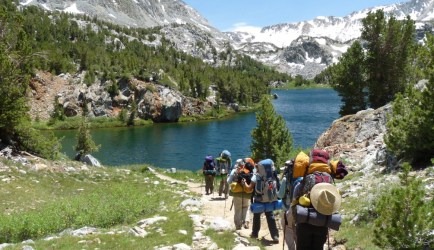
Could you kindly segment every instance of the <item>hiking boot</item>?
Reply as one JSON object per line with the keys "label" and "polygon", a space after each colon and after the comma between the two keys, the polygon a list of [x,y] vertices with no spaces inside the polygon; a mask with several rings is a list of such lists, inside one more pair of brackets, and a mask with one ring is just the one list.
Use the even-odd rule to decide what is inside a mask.
{"label": "hiking boot", "polygon": [[273,236],[272,238],[272,242],[276,244],[280,243],[279,242],[279,237],[277,236]]}
{"label": "hiking boot", "polygon": [[249,227],[249,223],[247,220],[245,223],[244,221],[243,227],[246,229],[250,228]]}
{"label": "hiking boot", "polygon": [[254,233],[250,234],[250,237],[253,238],[257,239],[258,237],[258,235],[256,234],[252,234]]}

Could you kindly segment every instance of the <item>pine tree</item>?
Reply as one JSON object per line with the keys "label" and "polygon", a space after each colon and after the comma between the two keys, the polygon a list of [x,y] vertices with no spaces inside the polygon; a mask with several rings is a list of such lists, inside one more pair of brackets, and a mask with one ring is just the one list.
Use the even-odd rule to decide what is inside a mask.
{"label": "pine tree", "polygon": [[408,17],[404,20],[398,20],[392,15],[388,20],[383,11],[379,10],[374,13],[370,13],[362,21],[363,25],[362,29],[361,42],[355,42],[346,53],[343,54],[339,62],[332,66],[321,75],[322,79],[327,80],[331,83],[342,98],[343,105],[340,111],[341,115],[351,114],[364,109],[367,107],[378,108],[393,100],[397,93],[402,93],[405,89],[408,82],[414,74],[412,68],[412,63],[416,46],[415,39],[415,29],[414,22]]}
{"label": "pine tree", "polygon": [[130,113],[127,124],[129,126],[134,126],[134,120],[136,119],[138,111],[137,112],[138,107],[137,103],[135,99],[134,98],[131,104]]}
{"label": "pine tree", "polygon": [[257,127],[251,131],[252,138],[251,150],[253,159],[259,160],[269,158],[273,160],[276,164],[276,166],[282,165],[288,158],[292,147],[293,141],[292,136],[282,116],[278,115],[275,111],[269,96],[264,96],[261,101],[261,107],[260,111],[256,113],[256,119]]}
{"label": "pine tree", "polygon": [[399,94],[393,103],[392,112],[387,123],[387,133],[385,137],[385,142],[389,150],[393,152],[401,159],[412,162],[413,164],[422,165],[429,163],[430,159],[434,157],[434,95],[434,75],[426,84],[425,89],[421,92],[410,87],[403,95]]}
{"label": "pine tree", "polygon": [[385,142],[389,150],[395,153],[399,158],[417,165],[423,165],[429,162],[431,158],[434,158],[434,76],[434,63],[432,60],[434,52],[434,35],[428,37],[424,55],[428,58],[419,59],[426,62],[424,71],[425,75],[429,77],[429,80],[421,91],[410,86],[403,94],[399,94],[393,103],[392,113],[387,122],[387,133],[385,137]]}
{"label": "pine tree", "polygon": [[374,234],[374,243],[382,249],[432,249],[434,246],[434,237],[432,230],[434,227],[434,214],[432,209],[434,206],[434,199],[425,200],[426,193],[423,183],[417,177],[409,175],[411,167],[407,162],[403,166],[403,172],[400,176],[400,186],[393,187],[390,191],[380,196],[376,205],[375,210],[378,216],[375,221]]}
{"label": "pine tree", "polygon": [[366,108],[367,104],[365,100],[365,92],[364,90],[366,86],[365,81],[365,70],[363,65],[364,61],[364,56],[363,49],[359,41],[355,41],[352,45],[341,58],[339,63],[330,67],[331,78],[330,82],[334,88],[339,94],[343,103],[339,112],[341,116],[355,113]]}
{"label": "pine tree", "polygon": [[29,80],[32,74],[34,57],[31,53],[31,48],[28,37],[22,26],[23,17],[20,13],[16,11],[14,4],[8,1],[2,1],[0,8],[0,47],[0,140],[6,144],[12,145],[18,150],[28,151],[42,157],[53,159],[58,155],[60,148],[60,142],[52,135],[43,136],[42,133],[32,128],[30,116],[28,113],[29,109],[27,103],[27,95]]}
{"label": "pine tree", "polygon": [[98,151],[100,147],[100,145],[96,145],[92,138],[90,134],[89,126],[86,118],[84,117],[83,116],[82,121],[80,127],[78,128],[77,137],[77,144],[74,148],[78,153],[79,156],[83,156],[90,153]]}
{"label": "pine tree", "polygon": [[404,20],[398,20],[392,15],[388,20],[382,10],[378,10],[374,13],[370,13],[362,21],[363,25],[361,37],[367,49],[365,64],[367,76],[367,82],[369,103],[372,108],[378,108],[393,100],[396,93],[404,92],[411,61],[415,46],[415,27],[414,22],[408,17]]}
{"label": "pine tree", "polygon": [[[25,37],[25,34],[19,35],[23,32],[19,27],[19,17],[13,15],[9,16],[4,10],[2,5],[0,11],[0,34],[5,34],[0,36],[0,123],[0,138],[8,142],[14,140],[15,128],[20,124],[29,120],[28,111],[29,110],[26,101],[26,93],[28,86],[29,73],[22,70],[26,68],[27,60],[26,50],[20,50],[26,42],[25,40],[17,41],[19,36]],[[16,28],[12,26],[12,22],[16,22],[17,26]],[[22,43],[19,46],[18,42]]]}

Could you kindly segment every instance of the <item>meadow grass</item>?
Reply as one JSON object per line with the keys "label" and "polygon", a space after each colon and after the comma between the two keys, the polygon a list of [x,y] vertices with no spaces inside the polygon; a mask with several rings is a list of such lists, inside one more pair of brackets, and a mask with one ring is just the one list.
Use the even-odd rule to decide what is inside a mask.
{"label": "meadow grass", "polygon": [[[159,228],[161,232],[156,232],[156,230],[147,230],[150,233],[144,238],[134,236],[128,233],[118,233],[125,229],[125,226],[119,226],[111,228],[112,233],[108,234],[107,230],[103,230],[99,233],[89,235],[81,237],[65,236],[46,241],[42,239],[37,240],[36,239],[32,245],[36,249],[62,249],[66,250],[85,249],[152,249],[156,246],[171,246],[182,242],[189,246],[192,243],[193,227],[191,220],[186,212],[176,212],[172,211],[165,214],[169,220],[165,221],[161,221],[153,225],[153,229]],[[25,243],[22,243],[6,248],[15,250],[22,249]],[[186,230],[188,234],[181,234],[179,230]]]}
{"label": "meadow grass", "polygon": [[234,233],[230,231],[226,231],[220,232],[210,229],[209,229],[205,231],[205,235],[210,237],[219,247],[219,248],[227,250],[233,249],[235,246],[235,242],[234,244],[235,237],[236,237]]}
{"label": "meadow grass", "polygon": [[[80,127],[82,120],[82,116],[78,116],[74,117],[68,117],[63,120],[36,121],[32,125],[35,129],[44,130],[61,130],[76,129]],[[98,128],[106,128],[123,127],[127,127],[126,123],[115,117],[95,117],[97,118],[92,118],[88,120],[89,124],[89,127],[93,129]],[[154,124],[151,120],[136,119],[134,122],[134,126],[142,126]]]}
{"label": "meadow grass", "polygon": [[[59,233],[67,229],[76,229],[86,226],[95,227],[102,230],[111,230],[117,227],[133,227],[139,220],[157,215],[169,217],[168,221],[161,225],[163,234],[170,234],[170,237],[153,237],[151,232],[144,240],[125,233],[120,235],[108,235],[88,236],[88,244],[105,244],[104,249],[119,249],[119,244],[126,244],[123,249],[133,247],[137,244],[151,246],[183,242],[190,245],[192,236],[192,221],[185,212],[179,210],[179,204],[185,198],[176,193],[186,189],[185,185],[178,185],[174,186],[157,179],[145,166],[134,166],[127,168],[93,168],[87,171],[61,172],[39,171],[19,171],[16,167],[11,167],[12,171],[8,173],[10,181],[0,185],[0,210],[4,212],[0,213],[0,243],[18,243],[31,238],[40,249],[77,249],[77,242],[81,240],[74,237],[64,237],[46,242],[42,238]],[[188,230],[187,236],[177,232],[181,229]],[[5,176],[0,173],[0,177],[4,180]],[[19,247],[20,243],[12,248]]]}
{"label": "meadow grass", "polygon": [[203,176],[201,168],[195,171],[185,170],[176,169],[176,173],[171,172],[166,169],[159,168],[155,168],[156,171],[172,178],[178,180],[186,182],[193,182],[198,183],[202,182],[204,177]]}

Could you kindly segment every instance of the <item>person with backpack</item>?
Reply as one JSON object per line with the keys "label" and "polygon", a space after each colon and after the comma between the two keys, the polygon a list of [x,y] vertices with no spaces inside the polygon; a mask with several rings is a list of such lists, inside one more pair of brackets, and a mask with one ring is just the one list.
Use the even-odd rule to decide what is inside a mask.
{"label": "person with backpack", "polygon": [[244,188],[241,183],[243,179],[249,184],[251,180],[253,173],[254,166],[250,162],[246,162],[242,159],[238,159],[235,164],[234,168],[229,175],[227,181],[230,185],[229,195],[233,197],[232,201],[234,209],[234,222],[236,230],[239,230],[243,227],[247,229],[249,226],[248,209],[249,211],[251,193],[253,192],[253,189],[249,189],[244,186]]}
{"label": "person with backpack", "polygon": [[232,166],[231,157],[231,153],[227,150],[223,150],[219,157],[216,160],[217,175],[220,177],[219,190],[219,196],[222,196],[223,193],[226,200],[228,196],[229,186],[228,188],[227,177],[229,172]]}
{"label": "person with backpack", "polygon": [[279,208],[278,204],[283,204],[278,202],[277,195],[279,183],[276,170],[275,171],[274,162],[270,159],[266,159],[256,163],[256,172],[251,179],[250,185],[244,178],[242,181],[242,185],[250,189],[254,189],[254,193],[252,197],[251,211],[254,213],[253,218],[253,223],[251,237],[254,238],[258,238],[259,231],[261,226],[260,221],[261,214],[264,213],[266,217],[268,226],[273,243],[279,243],[279,231],[278,231],[273,211]]}
{"label": "person with backpack", "polygon": [[341,196],[334,183],[334,178],[341,179],[345,177],[348,172],[341,161],[331,161],[327,151],[320,149],[313,149],[308,156],[304,153],[300,152],[295,159],[293,177],[299,177],[303,174],[303,180],[295,186],[291,208],[295,223],[296,243],[297,250],[302,249],[322,250],[326,242],[329,229],[339,230],[341,222],[341,217],[338,211],[341,204]]}
{"label": "person with backpack", "polygon": [[294,178],[293,176],[294,158],[285,162],[284,167],[281,184],[281,188],[279,189],[278,198],[282,199],[283,203],[284,209],[285,210],[281,219],[281,223],[283,230],[285,243],[287,244],[288,250],[296,250],[296,238],[294,221],[291,209],[290,209],[293,198],[294,189],[297,184],[302,181],[302,177]]}
{"label": "person with backpack", "polygon": [[203,165],[202,170],[204,177],[205,181],[205,185],[206,195],[212,194],[214,189],[214,180],[216,173],[216,168],[213,156],[209,155],[208,154],[205,158],[204,164]]}

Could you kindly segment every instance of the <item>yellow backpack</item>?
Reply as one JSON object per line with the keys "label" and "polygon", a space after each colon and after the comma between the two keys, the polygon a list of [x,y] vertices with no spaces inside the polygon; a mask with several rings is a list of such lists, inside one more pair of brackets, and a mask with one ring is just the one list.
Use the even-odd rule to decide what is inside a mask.
{"label": "yellow backpack", "polygon": [[295,178],[302,177],[304,176],[309,165],[309,156],[302,151],[299,153],[298,153],[294,161],[293,176]]}
{"label": "yellow backpack", "polygon": [[[329,174],[333,174],[333,176],[336,172],[337,165],[338,161],[329,161],[326,163],[322,161],[316,161],[313,159],[314,157],[308,155],[302,151],[296,156],[294,162],[293,177],[296,178],[305,176],[305,174],[310,174],[316,171],[321,172],[325,172]],[[316,151],[321,151],[319,150],[315,149],[311,151],[313,151],[318,150]]]}

